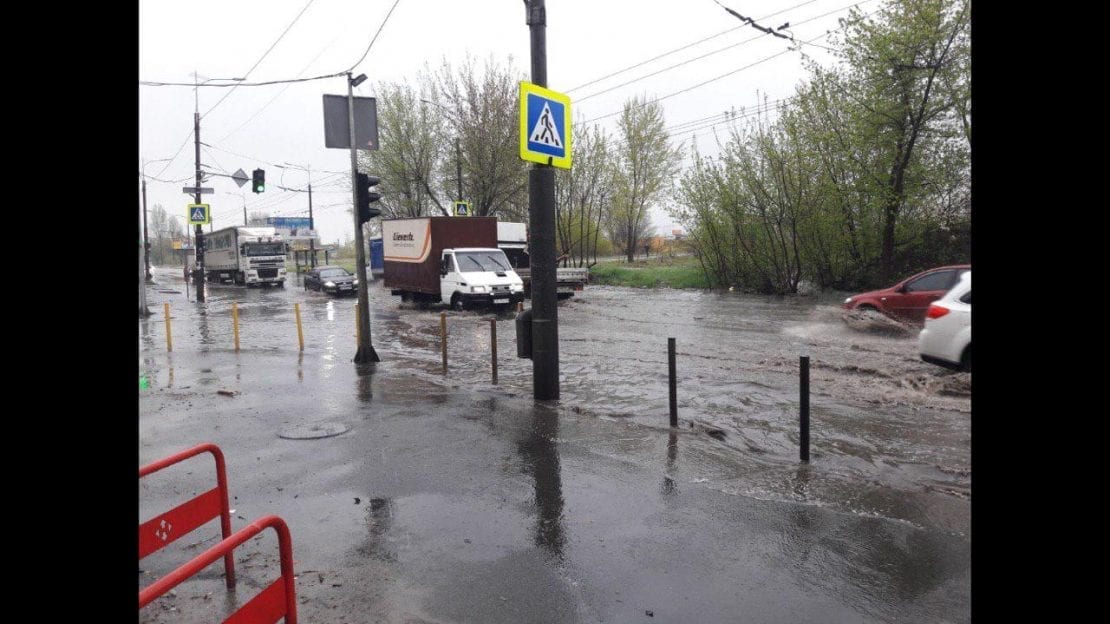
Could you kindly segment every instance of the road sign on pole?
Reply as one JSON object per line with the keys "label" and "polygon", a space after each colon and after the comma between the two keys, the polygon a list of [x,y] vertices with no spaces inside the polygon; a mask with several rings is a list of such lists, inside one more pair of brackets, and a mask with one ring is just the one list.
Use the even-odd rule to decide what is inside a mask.
{"label": "road sign on pole", "polygon": [[245,172],[240,168],[230,177],[236,182],[239,187],[242,187],[249,179]]}
{"label": "road sign on pole", "polygon": [[462,200],[456,200],[454,203],[454,208],[455,216],[471,216],[470,206],[470,202]]}
{"label": "road sign on pole", "polygon": [[[182,187],[182,193],[194,195],[198,193],[197,187]],[[209,187],[202,187],[198,190],[200,194],[214,194],[214,189]]]}
{"label": "road sign on pole", "polygon": [[571,148],[572,127],[570,98],[565,95],[539,86],[532,83],[521,81],[520,86],[520,158],[526,161],[567,169],[571,168],[572,153]]}
{"label": "road sign on pole", "polygon": [[211,221],[210,204],[189,204],[187,213],[190,225],[198,225],[209,224]]}

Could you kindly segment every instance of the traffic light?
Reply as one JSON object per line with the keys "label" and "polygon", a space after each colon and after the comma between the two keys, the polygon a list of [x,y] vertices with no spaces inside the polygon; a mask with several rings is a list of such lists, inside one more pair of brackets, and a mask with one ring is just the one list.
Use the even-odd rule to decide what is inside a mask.
{"label": "traffic light", "polygon": [[253,172],[252,187],[253,193],[261,193],[265,191],[265,171],[262,169],[256,169]]}
{"label": "traffic light", "polygon": [[362,173],[357,173],[356,179],[357,191],[357,205],[359,213],[359,224],[367,222],[372,217],[380,216],[381,212],[379,208],[371,208],[371,203],[379,201],[381,197],[380,193],[371,192],[370,188],[380,183],[380,178]]}

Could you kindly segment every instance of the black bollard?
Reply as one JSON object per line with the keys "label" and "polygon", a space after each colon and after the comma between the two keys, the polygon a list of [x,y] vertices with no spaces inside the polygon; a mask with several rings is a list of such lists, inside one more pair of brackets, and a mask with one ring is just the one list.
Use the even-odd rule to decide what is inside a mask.
{"label": "black bollard", "polygon": [[675,348],[675,338],[668,338],[669,388],[670,426],[673,428],[678,426],[677,415],[676,375]]}
{"label": "black bollard", "polygon": [[800,460],[804,462],[809,462],[809,448],[810,444],[809,427],[809,356],[800,356],[800,363]]}

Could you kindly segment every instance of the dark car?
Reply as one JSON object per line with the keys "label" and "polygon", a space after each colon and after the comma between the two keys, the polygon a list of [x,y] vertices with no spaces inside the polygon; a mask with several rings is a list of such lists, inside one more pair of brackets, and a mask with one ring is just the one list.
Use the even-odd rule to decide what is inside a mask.
{"label": "dark car", "polygon": [[304,281],[305,290],[312,290],[339,295],[344,294],[353,294],[357,292],[358,281],[356,277],[345,269],[337,266],[321,266],[314,269],[305,274]]}
{"label": "dark car", "polygon": [[854,295],[844,300],[843,309],[863,312],[875,311],[897,320],[923,325],[927,310],[932,303],[941,297],[956,284],[961,275],[971,270],[971,265],[951,265],[930,269],[912,276],[888,288]]}

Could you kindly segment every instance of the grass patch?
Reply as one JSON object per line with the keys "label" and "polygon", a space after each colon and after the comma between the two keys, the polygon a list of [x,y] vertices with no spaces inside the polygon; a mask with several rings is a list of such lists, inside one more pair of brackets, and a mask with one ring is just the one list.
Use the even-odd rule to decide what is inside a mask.
{"label": "grass patch", "polygon": [[622,261],[616,262],[602,262],[590,268],[590,283],[630,287],[651,288],[701,289],[711,288],[696,258],[691,257],[663,258],[638,261],[631,264]]}

